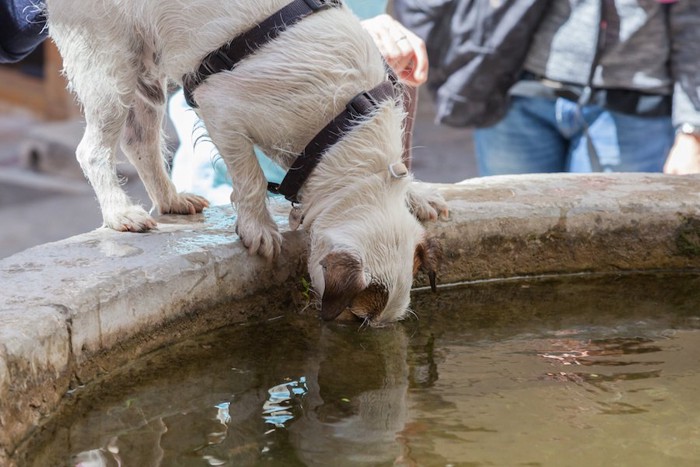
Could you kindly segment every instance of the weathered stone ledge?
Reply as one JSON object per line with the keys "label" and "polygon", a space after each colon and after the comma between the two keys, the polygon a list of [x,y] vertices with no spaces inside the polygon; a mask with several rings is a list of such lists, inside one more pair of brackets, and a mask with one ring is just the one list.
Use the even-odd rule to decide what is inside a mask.
{"label": "weathered stone ledge", "polygon": [[[299,306],[305,267],[306,239],[303,232],[286,232],[282,258],[272,265],[247,254],[233,232],[233,214],[230,208],[214,208],[202,215],[187,217],[163,216],[158,231],[146,234],[119,233],[102,229],[57,242],[39,246],[0,261],[0,465],[12,464],[11,455],[42,419],[52,414],[70,387],[85,383],[143,353],[176,340],[233,322],[267,318]],[[451,219],[428,225],[432,234],[441,237],[446,254],[438,279],[443,283],[544,274],[665,269],[692,270],[700,268],[700,176],[623,175],[540,175],[496,177],[470,180],[460,185],[437,185],[450,204]],[[281,226],[286,225],[285,204],[276,205]]]}

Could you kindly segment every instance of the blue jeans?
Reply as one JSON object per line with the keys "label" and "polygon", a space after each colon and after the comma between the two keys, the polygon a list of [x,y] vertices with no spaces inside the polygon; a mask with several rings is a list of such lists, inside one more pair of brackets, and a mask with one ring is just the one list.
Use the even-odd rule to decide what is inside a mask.
{"label": "blue jeans", "polygon": [[675,136],[671,117],[641,117],[610,111],[595,105],[588,105],[579,110],[576,103],[562,98],[554,99],[531,97],[513,96],[510,108],[505,118],[492,127],[476,130],[474,135],[478,170],[481,176],[508,174],[570,172],[592,172],[591,163],[584,134],[584,121],[588,126],[588,135],[596,150],[602,170],[606,172],[661,172],[668,153],[674,141]]}

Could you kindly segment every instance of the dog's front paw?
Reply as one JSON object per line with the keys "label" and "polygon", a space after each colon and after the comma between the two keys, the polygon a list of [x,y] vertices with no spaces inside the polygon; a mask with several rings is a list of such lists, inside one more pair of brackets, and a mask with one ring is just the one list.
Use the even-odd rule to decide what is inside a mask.
{"label": "dog's front paw", "polygon": [[167,204],[169,205],[159,206],[161,214],[194,214],[202,212],[204,208],[209,207],[209,202],[204,198],[200,196],[188,193],[179,193]]}
{"label": "dog's front paw", "polygon": [[407,202],[411,211],[419,221],[436,220],[440,217],[447,218],[449,214],[448,206],[442,195],[433,188],[427,185],[417,182],[413,182],[407,196]]}
{"label": "dog's front paw", "polygon": [[128,207],[110,212],[104,214],[104,226],[118,231],[143,232],[156,228],[157,224],[155,220],[140,206],[128,206]]}
{"label": "dog's front paw", "polygon": [[280,254],[282,241],[282,236],[279,232],[277,226],[269,216],[267,220],[262,222],[252,222],[249,220],[242,220],[239,214],[239,218],[236,225],[236,232],[240,238],[243,244],[248,250],[250,254],[257,254],[269,260],[276,258]]}

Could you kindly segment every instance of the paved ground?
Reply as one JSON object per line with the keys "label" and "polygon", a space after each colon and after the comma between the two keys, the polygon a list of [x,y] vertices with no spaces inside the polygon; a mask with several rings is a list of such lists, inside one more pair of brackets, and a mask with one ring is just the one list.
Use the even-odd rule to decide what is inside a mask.
{"label": "paved ground", "polygon": [[[0,217],[2,224],[0,231],[0,259],[36,245],[61,239],[92,230],[100,225],[101,219],[98,206],[91,188],[82,176],[69,147],[77,145],[81,132],[79,122],[46,125],[27,112],[0,104]],[[476,171],[469,131],[435,126],[431,99],[425,94],[420,104],[415,128],[413,169],[418,179],[430,182],[454,182],[475,176]],[[125,186],[131,196],[146,206],[150,205],[142,185],[129,166],[122,165],[123,174],[128,181]],[[37,146],[37,134],[45,135],[50,133],[51,137],[46,139],[61,143],[48,147]],[[53,154],[48,161],[42,154]]]}

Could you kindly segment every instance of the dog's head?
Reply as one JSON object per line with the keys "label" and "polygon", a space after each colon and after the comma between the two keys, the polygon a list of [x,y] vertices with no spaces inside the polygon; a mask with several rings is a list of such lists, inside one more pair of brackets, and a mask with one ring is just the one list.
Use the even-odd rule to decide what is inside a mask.
{"label": "dog's head", "polygon": [[373,326],[380,326],[403,318],[409,309],[410,293],[414,274],[420,269],[425,270],[430,278],[431,287],[435,288],[435,274],[441,255],[440,245],[435,239],[427,237],[425,229],[406,208],[390,215],[366,215],[360,223],[354,222],[341,223],[332,229],[313,235],[309,260],[309,270],[314,290],[321,299],[321,315],[324,320],[333,320],[341,316],[354,316]]}

